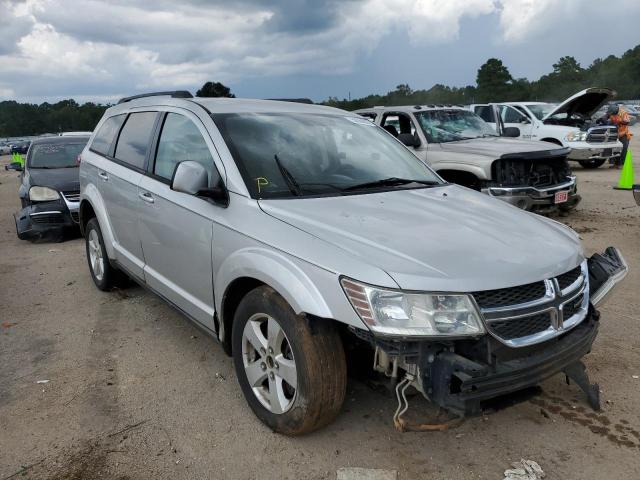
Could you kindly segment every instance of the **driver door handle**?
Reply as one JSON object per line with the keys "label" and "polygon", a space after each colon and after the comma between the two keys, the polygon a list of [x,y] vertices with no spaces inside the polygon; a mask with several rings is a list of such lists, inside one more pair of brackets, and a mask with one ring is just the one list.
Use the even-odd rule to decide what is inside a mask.
{"label": "driver door handle", "polygon": [[148,203],[154,203],[154,199],[152,195],[148,192],[139,192],[139,197],[144,201]]}
{"label": "driver door handle", "polygon": [[107,181],[108,181],[109,178],[106,172],[100,171],[98,174],[98,175],[102,180]]}

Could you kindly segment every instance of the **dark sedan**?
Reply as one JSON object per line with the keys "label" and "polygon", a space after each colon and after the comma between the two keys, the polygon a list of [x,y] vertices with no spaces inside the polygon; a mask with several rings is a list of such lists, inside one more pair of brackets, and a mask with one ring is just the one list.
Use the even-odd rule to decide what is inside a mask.
{"label": "dark sedan", "polygon": [[15,216],[18,238],[23,239],[62,239],[66,230],[77,228],[79,201],[79,165],[80,155],[88,140],[89,136],[75,136],[73,137],[49,137],[35,140],[29,149],[21,178],[22,182],[19,191],[22,208]]}

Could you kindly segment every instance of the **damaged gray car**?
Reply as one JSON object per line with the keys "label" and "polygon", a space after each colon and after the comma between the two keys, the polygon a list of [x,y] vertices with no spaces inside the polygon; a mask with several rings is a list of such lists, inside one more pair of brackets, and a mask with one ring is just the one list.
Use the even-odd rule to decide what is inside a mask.
{"label": "damaged gray car", "polygon": [[78,169],[81,153],[89,138],[88,136],[61,136],[37,139],[31,145],[27,153],[24,169],[18,164],[13,168],[21,172],[21,182],[19,193],[22,209],[14,215],[18,238],[29,240],[61,240],[68,231],[78,229],[79,194],[80,194]]}
{"label": "damaged gray car", "polygon": [[253,413],[275,431],[291,435],[307,433],[331,422],[341,410],[347,386],[347,349],[365,347],[361,358],[371,358],[373,368],[387,375],[401,402],[395,421],[404,429],[405,391],[411,385],[434,403],[458,416],[478,414],[486,400],[532,386],[563,372],[584,390],[592,407],[599,408],[598,387],[590,383],[581,359],[590,351],[599,327],[598,306],[628,271],[623,258],[614,247],[587,259],[577,234],[567,226],[467,188],[446,182],[392,136],[358,115],[333,108],[276,101],[192,98],[188,92],[167,92],[126,98],[107,110],[82,156],[80,222],[85,238],[89,272],[97,288],[107,291],[125,275],[151,290],[221,342],[233,359],[239,384]]}

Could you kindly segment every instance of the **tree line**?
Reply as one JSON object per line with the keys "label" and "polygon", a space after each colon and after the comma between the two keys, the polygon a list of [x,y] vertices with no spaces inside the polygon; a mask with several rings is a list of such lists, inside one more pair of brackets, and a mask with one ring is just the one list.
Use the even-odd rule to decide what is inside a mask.
{"label": "tree line", "polygon": [[494,58],[488,59],[477,71],[476,84],[463,87],[454,87],[438,84],[426,90],[412,90],[408,84],[399,84],[396,89],[383,95],[374,94],[352,100],[331,97],[324,104],[348,110],[371,107],[377,105],[452,104],[466,104],[493,101],[560,101],[585,88],[597,86],[611,88],[617,91],[617,99],[640,99],[640,44],[619,57],[612,55],[604,59],[597,58],[586,69],[572,56],[561,57],[552,67],[553,71],[531,82],[525,78],[514,78],[501,60]]}
{"label": "tree line", "polygon": [[[604,59],[598,58],[585,68],[572,56],[561,57],[554,65],[551,72],[533,81],[522,78],[514,78],[501,60],[494,58],[488,60],[478,69],[475,86],[454,87],[438,84],[426,90],[412,90],[408,84],[400,84],[393,90],[383,95],[373,94],[362,98],[347,100],[330,97],[324,104],[350,110],[378,105],[447,104],[466,104],[490,101],[514,101],[518,100],[559,101],[584,88],[595,86],[614,88],[621,99],[640,99],[640,44],[619,57],[612,55]],[[108,106],[89,102],[81,105],[70,99],[51,104],[46,102],[39,105],[9,101],[0,102],[0,137],[8,137],[68,131],[92,131]],[[229,87],[217,82],[206,82],[195,94],[200,97],[235,97]]]}

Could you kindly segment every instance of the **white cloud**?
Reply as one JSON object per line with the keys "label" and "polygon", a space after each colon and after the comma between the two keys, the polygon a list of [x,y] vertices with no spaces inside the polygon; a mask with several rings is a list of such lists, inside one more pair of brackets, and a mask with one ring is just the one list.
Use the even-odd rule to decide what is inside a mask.
{"label": "white cloud", "polygon": [[[230,83],[247,78],[297,74],[332,75],[350,73],[393,31],[405,31],[413,45],[445,44],[457,39],[462,19],[491,15],[499,15],[501,41],[511,44],[521,42],[546,32],[560,23],[574,20],[578,11],[602,9],[602,4],[583,0],[239,0],[232,2],[221,0],[191,0],[177,5],[171,0],[0,0],[0,96],[14,95],[21,98],[67,97],[84,98],[111,98],[151,88],[196,88],[209,79]],[[638,0],[612,0],[637,12]],[[625,11],[607,4],[606,13]]]}

